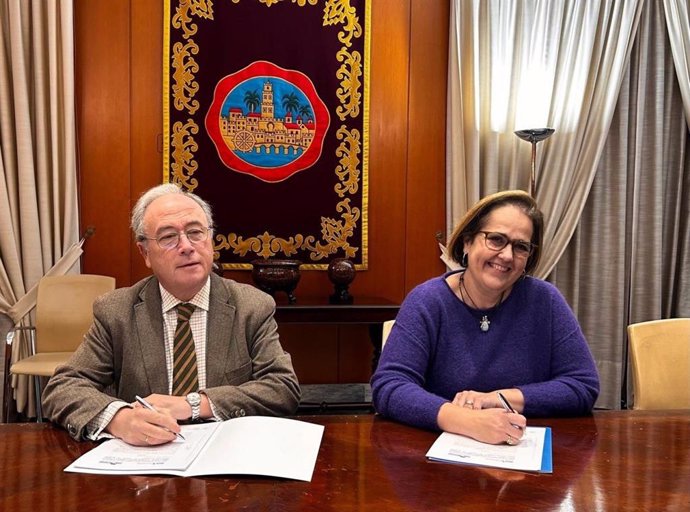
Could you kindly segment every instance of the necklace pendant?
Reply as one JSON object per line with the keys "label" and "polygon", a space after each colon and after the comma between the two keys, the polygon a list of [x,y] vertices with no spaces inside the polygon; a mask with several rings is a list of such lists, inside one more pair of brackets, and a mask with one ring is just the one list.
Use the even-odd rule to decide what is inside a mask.
{"label": "necklace pendant", "polygon": [[480,327],[481,331],[486,332],[489,330],[490,325],[490,321],[486,315],[483,315],[482,319],[480,321]]}

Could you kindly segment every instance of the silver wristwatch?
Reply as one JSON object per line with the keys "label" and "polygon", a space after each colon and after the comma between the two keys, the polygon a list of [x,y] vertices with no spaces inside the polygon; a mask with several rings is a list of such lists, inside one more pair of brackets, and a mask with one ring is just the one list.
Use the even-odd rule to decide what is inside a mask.
{"label": "silver wristwatch", "polygon": [[186,400],[191,407],[191,420],[193,421],[197,420],[200,416],[201,395],[197,392],[193,392],[186,395]]}

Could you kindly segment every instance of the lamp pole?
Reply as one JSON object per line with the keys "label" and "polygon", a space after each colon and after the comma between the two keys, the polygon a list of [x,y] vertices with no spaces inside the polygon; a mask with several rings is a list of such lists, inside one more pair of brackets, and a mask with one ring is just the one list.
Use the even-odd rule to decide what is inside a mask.
{"label": "lamp pole", "polygon": [[537,143],[547,138],[553,134],[555,130],[551,128],[539,128],[537,129],[528,129],[515,131],[515,134],[520,138],[531,143],[532,145],[531,164],[530,183],[529,194],[534,198],[536,194],[536,147]]}

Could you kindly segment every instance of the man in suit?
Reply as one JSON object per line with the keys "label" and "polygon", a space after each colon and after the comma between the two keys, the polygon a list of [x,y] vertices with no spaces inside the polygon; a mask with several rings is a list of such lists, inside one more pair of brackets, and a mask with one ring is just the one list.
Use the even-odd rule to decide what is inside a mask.
{"label": "man in suit", "polygon": [[[289,415],[296,411],[301,391],[289,357],[281,347],[274,317],[275,303],[270,296],[251,286],[224,279],[213,273],[212,218],[210,206],[196,195],[183,191],[172,183],[151,188],[139,199],[132,212],[132,225],[138,249],[153,275],[128,288],[118,289],[99,298],[94,304],[94,322],[70,361],[57,369],[44,390],[43,406],[48,418],[65,427],[76,440],[116,437],[134,445],[156,445],[172,441],[180,431],[179,421],[211,419],[222,420],[245,415]],[[144,398],[154,409],[143,408],[134,398],[138,395]],[[186,308],[191,317],[180,318]],[[180,348],[187,337],[186,349]]]}

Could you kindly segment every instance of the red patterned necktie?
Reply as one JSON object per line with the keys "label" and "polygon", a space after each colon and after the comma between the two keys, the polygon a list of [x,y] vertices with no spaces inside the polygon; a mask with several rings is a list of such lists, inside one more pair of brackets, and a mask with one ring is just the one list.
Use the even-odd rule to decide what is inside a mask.
{"label": "red patterned necktie", "polygon": [[177,306],[177,317],[178,321],[174,337],[173,356],[173,383],[172,396],[185,396],[189,393],[198,391],[198,375],[195,348],[190,324],[189,320],[195,308],[194,304],[186,303],[182,303]]}

